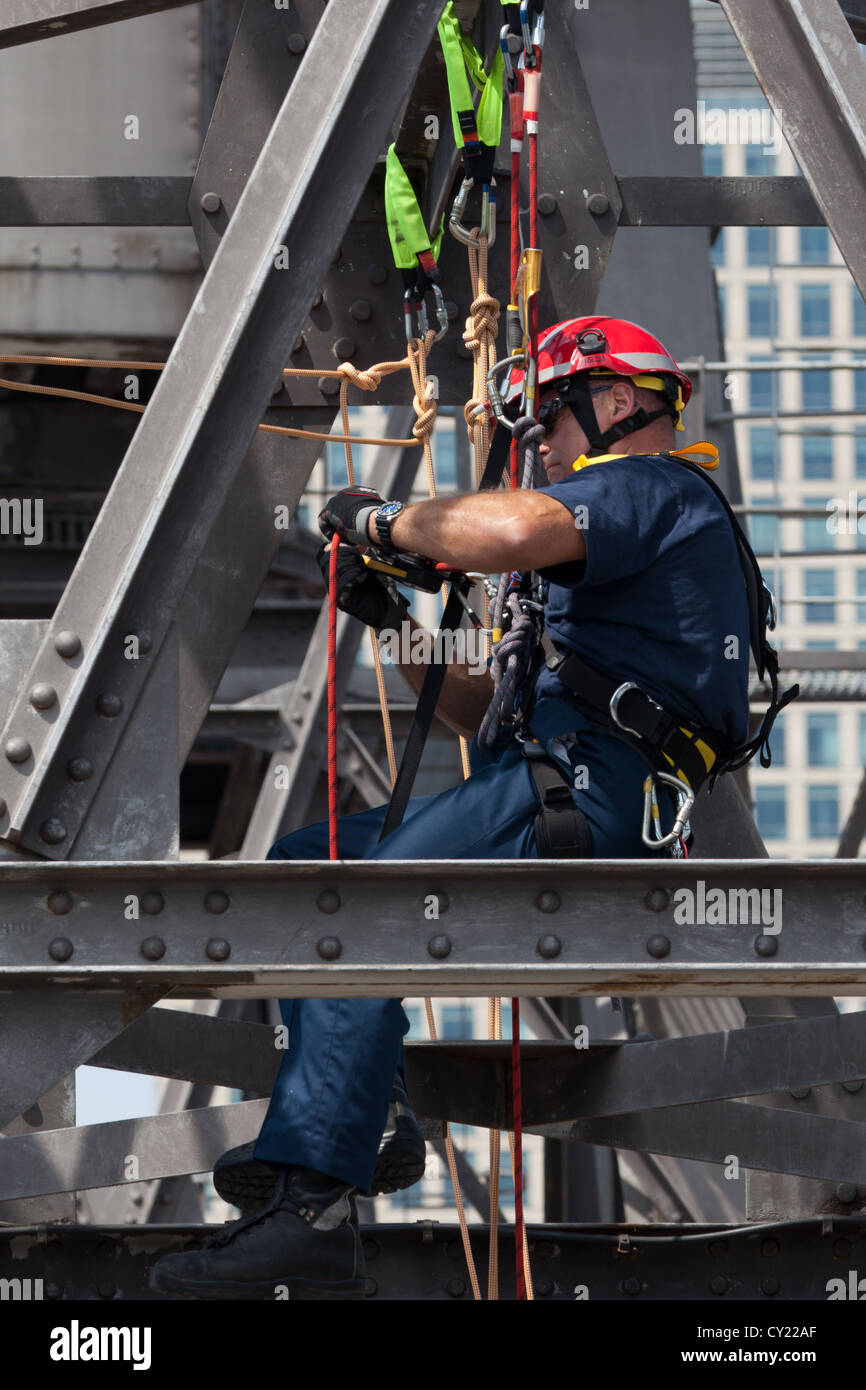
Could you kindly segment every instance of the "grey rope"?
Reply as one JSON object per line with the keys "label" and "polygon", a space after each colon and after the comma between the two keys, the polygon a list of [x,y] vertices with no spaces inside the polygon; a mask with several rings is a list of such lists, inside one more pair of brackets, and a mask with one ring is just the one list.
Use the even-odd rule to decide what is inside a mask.
{"label": "grey rope", "polygon": [[506,601],[513,617],[509,629],[493,647],[492,672],[496,689],[478,731],[478,747],[489,748],[495,741],[502,721],[513,713],[515,695],[529,668],[534,640],[534,627],[532,618],[521,611],[517,594],[511,594]]}

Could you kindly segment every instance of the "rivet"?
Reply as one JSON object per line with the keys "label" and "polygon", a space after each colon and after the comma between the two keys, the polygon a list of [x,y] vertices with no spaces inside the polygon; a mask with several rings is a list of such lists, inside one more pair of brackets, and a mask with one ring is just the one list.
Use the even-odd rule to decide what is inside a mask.
{"label": "rivet", "polygon": [[545,1280],[535,1282],[535,1292],[538,1297],[548,1297],[554,1291],[554,1286],[553,1281]]}
{"label": "rivet", "polygon": [[322,937],[317,944],[317,951],[320,957],[325,960],[335,960],[339,958],[342,953],[342,946],[340,940],[335,937]]}
{"label": "rivet", "polygon": [[71,781],[81,782],[89,779],[93,774],[94,769],[91,760],[82,756],[77,756],[70,759],[66,766],[67,774]]}
{"label": "rivet", "polygon": [[201,208],[205,213],[212,214],[217,212],[221,206],[221,197],[215,192],[205,192],[200,199],[200,204]]}
{"label": "rivet", "polygon": [[31,756],[32,750],[28,741],[22,737],[16,736],[8,739],[5,745],[5,753],[8,761],[14,764],[20,764],[26,761]]}
{"label": "rivet", "polygon": [[369,1298],[374,1297],[378,1291],[378,1285],[376,1280],[369,1276],[366,1275],[364,1285],[364,1297]]}
{"label": "rivet", "polygon": [[647,941],[646,946],[647,951],[650,956],[656,959],[661,959],[669,955],[671,948],[671,943],[668,937],[662,934],[658,934],[653,936]]}
{"label": "rivet", "polygon": [[350,358],[356,354],[357,350],[357,345],[351,337],[343,336],[336,340],[333,349],[334,355],[341,360],[345,360]]}
{"label": "rivet", "polygon": [[834,1257],[842,1259],[850,1258],[853,1251],[853,1244],[850,1239],[844,1237],[840,1237],[833,1242],[832,1251]]}
{"label": "rivet", "polygon": [[120,713],[123,707],[122,699],[114,693],[107,692],[100,695],[95,702],[95,706],[97,713],[106,718],[114,718]]}
{"label": "rivet", "polygon": [[230,898],[223,890],[211,890],[206,895],[204,901],[204,907],[207,912],[219,915],[225,912],[228,908],[230,904]]}
{"label": "rivet", "polygon": [[597,192],[589,195],[587,199],[587,207],[591,214],[597,216],[601,216],[608,212],[610,205],[607,195],[601,192]]}
{"label": "rivet", "polygon": [[45,844],[60,844],[66,837],[67,833],[66,828],[60,820],[56,818],[49,818],[40,825],[40,837]]}
{"label": "rivet", "polygon": [[541,937],[538,941],[536,949],[539,955],[546,959],[552,959],[558,956],[561,951],[561,941],[557,936],[550,934]]}
{"label": "rivet", "polygon": [[431,938],[428,943],[427,948],[429,955],[436,959],[442,959],[446,958],[450,955],[452,948],[452,943],[448,936],[444,935],[438,935]]}
{"label": "rivet", "polygon": [[33,687],[30,696],[30,701],[34,708],[38,710],[46,710],[51,708],[57,701],[57,693],[53,686],[46,683],[39,683]]}
{"label": "rivet", "polygon": [[536,905],[540,911],[548,914],[556,912],[561,905],[561,899],[559,894],[555,890],[547,889],[540,892],[536,898]]}
{"label": "rivet", "polygon": [[320,308],[324,301],[324,297],[322,291],[317,291],[315,294],[311,303],[311,309],[314,310]]}
{"label": "rivet", "polygon": [[449,1295],[453,1298],[459,1298],[464,1296],[466,1291],[466,1284],[464,1280],[457,1277],[450,1278],[446,1285],[446,1289]]}
{"label": "rivet", "polygon": [[761,934],[755,938],[753,945],[756,954],[761,957],[766,958],[776,955],[778,951],[778,939],[775,935]]}
{"label": "rivet", "polygon": [[726,1255],[728,1251],[728,1241],[720,1240],[711,1241],[708,1247],[708,1252],[712,1258],[718,1258]]}
{"label": "rivet", "polygon": [[846,1081],[842,1083],[844,1090],[849,1093],[854,1094],[858,1093],[863,1087],[864,1083],[862,1079],[856,1079],[854,1080]]}
{"label": "rivet", "polygon": [[316,904],[319,910],[324,913],[332,914],[338,911],[341,906],[341,899],[339,893],[331,889],[325,889],[317,897]]}
{"label": "rivet", "polygon": [[759,1286],[761,1290],[765,1295],[772,1296],[776,1295],[780,1289],[780,1283],[774,1276],[761,1280]]}
{"label": "rivet", "polygon": [[49,943],[48,951],[51,958],[56,961],[61,962],[68,960],[73,955],[73,944],[68,938],[56,938]]}
{"label": "rivet", "polygon": [[59,633],[54,640],[55,651],[63,658],[70,659],[79,654],[81,650],[81,641],[76,633],[66,630]]}
{"label": "rivet", "polygon": [[352,303],[349,308],[349,314],[355,321],[364,322],[370,319],[372,315],[372,307],[369,301],[361,299]]}
{"label": "rivet", "polygon": [[148,890],[141,896],[140,903],[141,911],[148,915],[157,915],[163,910],[165,903],[163,894],[157,890]]}
{"label": "rivet", "polygon": [[145,630],[135,634],[138,644],[138,649],[140,654],[146,654],[150,652],[152,648],[152,635],[149,631]]}
{"label": "rivet", "polygon": [[778,1241],[773,1239],[767,1239],[761,1242],[760,1252],[762,1257],[769,1258],[777,1256],[780,1251],[780,1246]]}
{"label": "rivet", "polygon": [[668,892],[661,888],[656,887],[648,891],[645,895],[645,906],[650,910],[656,912],[664,911],[668,907],[670,899]]}
{"label": "rivet", "polygon": [[63,1285],[52,1282],[45,1285],[44,1290],[45,1298],[53,1300],[59,1300],[63,1298],[65,1290]]}
{"label": "rivet", "polygon": [[371,1260],[377,1258],[380,1252],[380,1248],[378,1243],[373,1237],[365,1236],[362,1241],[363,1252],[367,1260]]}
{"label": "rivet", "polygon": [[452,300],[445,300],[445,310],[449,323],[455,321],[459,314],[459,307],[458,303]]}
{"label": "rivet", "polygon": [[288,50],[294,55],[298,55],[304,52],[308,42],[302,33],[293,33],[288,36],[286,42]]}
{"label": "rivet", "polygon": [[711,1292],[717,1295],[724,1295],[728,1290],[728,1280],[723,1276],[716,1276],[709,1282],[709,1287]]}
{"label": "rivet", "polygon": [[49,895],[47,899],[47,907],[54,915],[64,915],[70,911],[73,905],[73,900],[70,894],[64,890],[56,890]]}
{"label": "rivet", "polygon": [[367,274],[369,282],[375,285],[380,285],[385,283],[388,277],[388,272],[384,265],[376,263],[368,267]]}
{"label": "rivet", "polygon": [[425,897],[425,905],[428,898],[436,898],[438,906],[438,912],[440,915],[446,912],[450,906],[450,896],[443,890],[431,890]]}
{"label": "rivet", "polygon": [[621,1291],[628,1295],[638,1295],[641,1291],[642,1285],[640,1280],[634,1276],[630,1276],[620,1282],[620,1287]]}
{"label": "rivet", "polygon": [[555,212],[557,208],[557,201],[554,196],[548,193],[543,193],[538,198],[537,202],[538,212],[543,216],[548,216]]}
{"label": "rivet", "polygon": [[791,1088],[790,1093],[791,1097],[797,1100],[802,1100],[808,1098],[811,1093],[811,1087],[802,1087],[800,1088]]}
{"label": "rivet", "polygon": [[221,961],[225,960],[229,957],[231,948],[227,940],[220,938],[210,938],[206,944],[205,950],[208,957],[215,961]]}
{"label": "rivet", "polygon": [[154,961],[159,960],[165,955],[166,947],[164,942],[160,937],[153,936],[145,939],[141,942],[140,949],[141,954],[144,959]]}
{"label": "rivet", "polygon": [[538,1259],[545,1260],[558,1258],[560,1251],[559,1245],[553,1242],[545,1240],[541,1240],[534,1243],[531,1252]]}
{"label": "rivet", "polygon": [[858,1189],[855,1184],[848,1182],[843,1182],[836,1185],[835,1192],[839,1201],[846,1204],[852,1203],[857,1200],[858,1194]]}
{"label": "rivet", "polygon": [[340,389],[339,381],[335,378],[331,377],[320,377],[317,382],[318,388],[323,395],[332,396],[338,393]]}

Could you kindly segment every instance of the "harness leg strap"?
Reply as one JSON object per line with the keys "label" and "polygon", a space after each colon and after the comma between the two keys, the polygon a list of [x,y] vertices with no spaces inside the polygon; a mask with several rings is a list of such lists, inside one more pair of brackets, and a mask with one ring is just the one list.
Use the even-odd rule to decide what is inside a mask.
{"label": "harness leg strap", "polygon": [[585,815],[575,804],[570,787],[563,774],[551,761],[534,757],[530,761],[530,767],[541,804],[534,823],[536,843],[539,858],[592,858],[594,850],[591,830]]}

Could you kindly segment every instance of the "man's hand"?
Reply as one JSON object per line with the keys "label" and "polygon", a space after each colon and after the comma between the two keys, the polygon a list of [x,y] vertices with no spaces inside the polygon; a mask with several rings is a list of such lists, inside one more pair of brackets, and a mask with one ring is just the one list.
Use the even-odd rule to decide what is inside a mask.
{"label": "man's hand", "polygon": [[[408,613],[408,602],[403,596],[389,588],[376,574],[367,567],[357,549],[341,545],[337,562],[337,605],[342,611],[354,616],[367,625],[379,629],[385,628],[398,630]],[[330,565],[329,546],[323,545],[317,553],[317,559],[325,581],[326,591],[329,584],[329,569]]]}
{"label": "man's hand", "polygon": [[346,487],[330,498],[318,518],[319,528],[328,540],[336,533],[340,539],[356,546],[366,546],[370,544],[367,526],[370,514],[378,509],[384,500],[375,489],[358,486]]}

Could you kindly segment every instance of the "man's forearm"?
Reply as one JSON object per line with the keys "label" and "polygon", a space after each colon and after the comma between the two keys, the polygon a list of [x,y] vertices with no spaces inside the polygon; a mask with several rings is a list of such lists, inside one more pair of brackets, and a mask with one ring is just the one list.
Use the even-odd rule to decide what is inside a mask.
{"label": "man's forearm", "polygon": [[[471,740],[479,725],[493,695],[493,683],[488,671],[480,671],[477,664],[465,663],[453,659],[448,662],[442,689],[436,708],[436,714],[448,727]],[[425,629],[411,617],[406,620],[409,629],[403,628],[409,639],[405,642],[399,630],[390,631],[379,630],[379,640],[385,650],[396,653],[394,663],[416,696],[420,693],[429,665],[429,660],[410,659],[414,651],[429,656],[432,646],[434,660],[437,654],[431,634],[425,634],[430,640],[425,643],[412,635],[425,633]]]}

